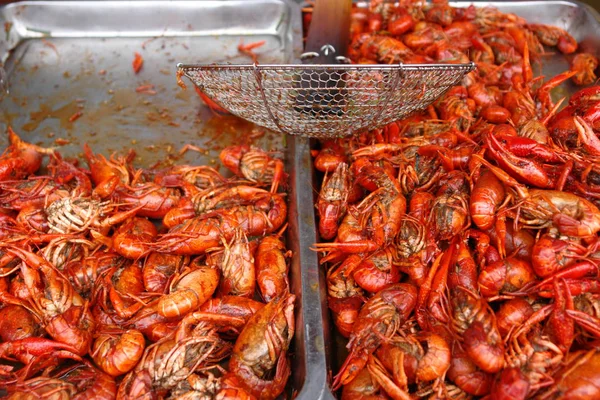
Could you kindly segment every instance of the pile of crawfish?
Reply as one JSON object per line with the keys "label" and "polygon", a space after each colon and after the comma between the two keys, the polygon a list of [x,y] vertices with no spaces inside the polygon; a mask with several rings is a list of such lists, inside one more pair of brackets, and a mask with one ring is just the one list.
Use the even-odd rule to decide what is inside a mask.
{"label": "pile of crawfish", "polygon": [[[161,398],[274,399],[284,391],[290,372],[287,352],[294,334],[294,296],[290,293],[287,273],[289,256],[281,237],[286,228],[287,207],[283,194],[277,191],[286,181],[282,161],[257,148],[242,145],[225,148],[220,155],[221,163],[235,175],[227,178],[209,166],[179,165],[165,168],[137,169],[132,166],[132,155],[107,159],[84,147],[88,170],[61,157],[57,152],[24,142],[9,128],[10,145],[0,158],[0,385],[8,399],[156,399]],[[36,175],[45,156],[50,159],[45,173]]]}
{"label": "pile of crawfish", "polygon": [[[570,97],[562,111],[550,96],[551,89],[570,79],[577,85],[593,84],[598,61],[593,54],[576,53],[579,43],[564,30],[547,25],[531,24],[516,15],[502,13],[493,8],[454,8],[445,3],[420,4],[371,2],[370,9],[353,9],[351,55],[355,63],[475,62],[478,68],[421,113],[350,139],[323,140],[313,151],[315,168],[324,174],[317,202],[321,242],[315,245],[326,268],[328,302],[338,333],[347,338],[348,355],[333,379],[333,390],[341,389],[341,399],[479,398],[494,399],[595,399],[600,398],[600,237],[600,86],[586,87]],[[559,50],[571,61],[570,69],[554,77],[534,77],[532,64],[543,63],[545,54]]]}

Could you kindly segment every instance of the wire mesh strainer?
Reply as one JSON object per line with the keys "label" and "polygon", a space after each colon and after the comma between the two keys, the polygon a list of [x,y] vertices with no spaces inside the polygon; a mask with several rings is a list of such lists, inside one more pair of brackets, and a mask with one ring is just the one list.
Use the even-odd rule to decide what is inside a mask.
{"label": "wire mesh strainer", "polygon": [[451,87],[457,85],[466,73],[474,69],[474,64],[439,64],[351,65],[345,55],[349,40],[352,0],[317,0],[314,8],[306,42],[306,52],[301,57],[303,64],[283,65],[178,65],[178,75],[186,76],[214,101],[234,114],[264,127],[283,133],[320,138],[330,138],[346,136],[381,126],[402,118],[417,110],[425,108]]}
{"label": "wire mesh strainer", "polygon": [[234,114],[264,127],[283,133],[320,138],[330,138],[346,136],[378,127],[403,118],[415,111],[425,108],[450,88],[460,83],[465,74],[473,70],[474,63],[464,64],[345,65],[177,65],[181,73],[189,78],[207,95],[220,105]]}

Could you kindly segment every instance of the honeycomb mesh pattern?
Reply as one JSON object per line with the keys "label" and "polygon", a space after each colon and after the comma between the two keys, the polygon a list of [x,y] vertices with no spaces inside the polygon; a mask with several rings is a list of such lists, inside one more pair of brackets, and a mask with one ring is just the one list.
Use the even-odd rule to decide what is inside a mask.
{"label": "honeycomb mesh pattern", "polygon": [[189,78],[207,95],[217,103],[234,114],[262,126],[278,132],[318,138],[331,138],[347,136],[384,125],[403,118],[414,112],[425,108],[450,88],[460,83],[464,75],[474,69],[474,63],[466,64],[351,65],[178,65],[180,72]]}

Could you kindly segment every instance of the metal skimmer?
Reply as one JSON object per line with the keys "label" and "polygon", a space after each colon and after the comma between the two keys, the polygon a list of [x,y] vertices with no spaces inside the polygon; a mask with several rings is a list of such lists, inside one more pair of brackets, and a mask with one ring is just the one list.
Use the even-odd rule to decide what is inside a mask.
{"label": "metal skimmer", "polygon": [[224,108],[240,117],[272,130],[289,134],[320,138],[332,138],[345,136],[382,126],[405,117],[417,110],[422,110],[453,86],[458,85],[466,74],[475,68],[474,63],[463,64],[335,65],[303,64],[291,65],[178,65],[179,73],[189,78],[207,95]]}
{"label": "metal skimmer", "polygon": [[[178,65],[178,74],[188,77],[207,95],[217,103],[234,114],[260,125],[282,133],[320,138],[332,138],[346,136],[381,126],[402,118],[417,110],[425,108],[452,86],[457,85],[466,73],[474,69],[474,64],[435,64],[349,65],[350,60],[345,57],[349,41],[352,0],[316,0],[306,40],[306,52],[300,56],[302,65]],[[395,51],[400,58],[395,61],[402,61],[402,52]]]}

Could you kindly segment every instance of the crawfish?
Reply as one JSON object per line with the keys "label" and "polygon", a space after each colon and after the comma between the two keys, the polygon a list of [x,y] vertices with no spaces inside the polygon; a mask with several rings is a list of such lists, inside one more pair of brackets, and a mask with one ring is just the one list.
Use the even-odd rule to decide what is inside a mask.
{"label": "crawfish", "polygon": [[87,298],[96,291],[96,286],[101,282],[101,278],[110,268],[119,268],[125,265],[126,260],[122,257],[115,253],[109,252],[103,252],[86,257],[81,260],[67,262],[62,272],[67,277],[74,288],[80,295]]}
{"label": "crawfish", "polygon": [[113,225],[123,221],[133,216],[137,213],[139,206],[128,211],[121,212],[108,217],[108,214],[116,207],[108,202],[101,202],[92,198],[78,197],[67,197],[54,201],[45,208],[49,227],[51,232],[67,234],[68,233],[81,233],[90,230],[97,230],[100,234],[104,234]]}
{"label": "crawfish", "polygon": [[68,192],[73,196],[88,196],[92,195],[92,183],[86,170],[78,167],[78,161],[65,161],[59,153],[54,153],[51,157],[48,169],[53,180],[60,185],[62,189]]}
{"label": "crawfish", "polygon": [[[31,294],[32,307],[47,333],[57,341],[72,345],[76,350],[76,354],[83,355],[87,353],[91,343],[93,329],[95,324],[87,306],[82,299],[74,290],[71,284],[53,267],[47,261],[35,254],[24,250],[13,248],[7,248],[7,251],[23,260],[21,269],[27,288]],[[38,287],[43,287],[42,292]]]}
{"label": "crawfish", "polygon": [[541,399],[593,399],[600,396],[600,385],[598,373],[600,362],[600,354],[596,348],[589,350],[582,350],[570,353],[566,358],[563,367],[554,373],[555,382],[543,393],[538,397]]}
{"label": "crawfish", "polygon": [[287,216],[287,207],[285,201],[281,196],[274,194],[266,194],[257,197],[252,205],[244,206],[236,206],[229,208],[217,210],[189,220],[170,229],[168,233],[161,236],[155,243],[150,246],[154,251],[179,255],[195,255],[204,253],[208,248],[219,247],[221,240],[231,240],[237,228],[242,229],[247,236],[255,236],[273,233],[283,225]]}
{"label": "crawfish", "polygon": [[433,194],[426,192],[415,192],[411,197],[409,204],[409,210],[408,214],[412,217],[422,222],[426,221],[431,211],[432,205],[435,198]]}
{"label": "crawfish", "polygon": [[145,339],[141,332],[134,329],[123,331],[118,331],[114,330],[104,331],[96,335],[90,355],[96,364],[107,374],[114,377],[125,374],[135,367],[137,363],[141,358],[145,348]]}
{"label": "crawfish", "polygon": [[130,175],[128,165],[135,157],[135,153],[131,150],[126,157],[117,159],[112,155],[108,161],[103,155],[95,155],[87,144],[84,145],[84,155],[90,168],[92,182],[96,185],[94,192],[102,198],[110,197],[118,185],[128,185],[130,182]]}
{"label": "crawfish", "polygon": [[213,365],[228,355],[231,348],[230,344],[220,339],[214,326],[201,322],[196,324],[194,320],[186,317],[178,326],[176,331],[146,348],[142,357],[135,369],[128,373],[119,387],[117,399],[137,399],[143,396],[147,398],[163,394],[191,375],[197,368]]}
{"label": "crawfish", "polygon": [[[419,364],[419,360],[423,357],[424,351],[419,342],[415,339],[413,334],[409,334],[405,337],[400,333],[386,342],[382,343],[377,349],[374,355],[369,358],[366,369],[372,372],[377,380],[382,386],[386,387],[386,381],[392,381],[405,391],[408,385],[416,382],[416,376]],[[381,379],[387,374],[385,370],[391,375],[389,378]],[[446,362],[442,360],[437,366],[442,366]],[[375,370],[371,367],[376,367]]]}
{"label": "crawfish", "polygon": [[[357,179],[364,179],[364,185],[375,189],[356,206],[356,212],[359,216],[358,223],[362,231],[368,234],[356,240],[347,241],[343,243],[323,244],[317,244],[316,248],[326,250],[332,248],[351,253],[362,252],[364,248],[375,249],[391,242],[398,231],[401,218],[406,210],[406,198],[401,194],[399,182],[382,167],[377,166],[365,159],[359,159],[352,165],[357,171]],[[352,219],[347,213],[338,232],[338,241],[340,241],[345,229],[344,224]]]}
{"label": "crawfish", "polygon": [[444,40],[438,41],[431,46],[435,50],[434,54],[434,58],[439,62],[450,63],[469,63],[470,61],[469,57],[462,51],[458,49],[468,49],[471,45],[470,41],[467,39],[460,41],[451,43],[449,40]]}
{"label": "crawfish", "polygon": [[235,206],[252,204],[257,197],[268,195],[269,192],[263,189],[242,185],[237,185],[232,187],[221,187],[206,191],[201,191],[192,197],[192,201],[196,214],[200,215],[214,210],[228,208]]}
{"label": "crawfish", "polygon": [[497,124],[502,124],[507,123],[510,117],[510,113],[507,109],[503,107],[498,105],[493,104],[483,108],[480,112],[480,116],[485,120],[492,123]]}
{"label": "crawfish", "polygon": [[[14,276],[8,285],[4,284],[9,287],[8,293],[18,299],[29,301],[32,296],[27,287],[23,274],[18,274]],[[11,300],[6,293],[6,289],[3,289],[2,292],[3,300],[9,304],[17,304],[22,305],[17,301],[11,301]],[[21,261],[17,257],[17,262]],[[3,282],[6,282],[4,279]]]}
{"label": "crawfish", "polygon": [[524,130],[529,128],[537,123],[534,119],[521,127],[518,133],[520,137],[512,136],[497,135],[497,138],[501,140],[503,145],[508,150],[518,157],[525,157],[532,156],[544,161],[551,163],[563,163],[565,158],[565,153],[556,150],[547,145],[547,135],[539,131],[529,132],[524,132]]}
{"label": "crawfish", "polygon": [[506,13],[500,12],[497,8],[490,6],[485,7],[475,7],[475,16],[473,21],[482,31],[494,30],[508,26],[523,26],[527,24],[526,20],[512,13]]}
{"label": "crawfish", "polygon": [[470,200],[470,211],[472,220],[475,225],[482,230],[486,230],[492,227],[496,219],[496,212],[505,197],[505,190],[500,180],[490,171],[484,171],[479,177],[474,186]]}
{"label": "crawfish", "polygon": [[7,132],[10,145],[0,157],[0,181],[24,178],[34,173],[40,168],[43,156],[49,154],[53,154],[55,150],[41,148],[41,147],[28,143],[19,138],[15,132],[8,126]]}
{"label": "crawfish", "polygon": [[534,236],[526,229],[515,230],[513,224],[509,224],[501,229],[498,227],[492,227],[487,232],[493,242],[498,243],[503,239],[501,242],[504,244],[506,253],[513,254],[517,257],[527,261],[531,261],[532,255],[532,251],[535,240]]}
{"label": "crawfish", "polygon": [[509,332],[527,321],[534,312],[534,309],[530,303],[521,298],[514,298],[502,303],[499,310],[496,313],[496,318],[498,329],[503,338],[509,334]]}
{"label": "crawfish", "polygon": [[545,278],[552,275],[559,270],[575,263],[578,257],[582,257],[586,250],[581,246],[569,240],[564,240],[553,235],[549,234],[543,234],[534,244],[532,250],[532,266],[536,274],[540,277]]}
{"label": "crawfish", "polygon": [[518,399],[526,399],[531,389],[531,385],[527,377],[519,368],[513,367],[506,367],[499,375],[499,376],[492,386],[491,391],[491,399],[501,399],[505,398]]}
{"label": "crawfish", "polygon": [[547,323],[546,330],[553,341],[563,353],[567,353],[573,344],[575,328],[575,322],[579,322],[579,318],[571,316],[570,312],[574,312],[574,305],[573,298],[568,285],[565,281],[560,282],[554,279],[553,288],[554,302],[552,306],[552,312],[549,317]]}
{"label": "crawfish", "polygon": [[171,391],[171,399],[179,399],[184,400],[196,398],[202,399],[203,398],[216,398],[216,396],[221,390],[221,380],[208,373],[208,377],[202,377],[196,374],[192,374],[185,379],[179,382]]}
{"label": "crawfish", "polygon": [[[202,254],[208,249],[220,246],[222,237],[226,240],[231,240],[233,233],[233,228],[236,222],[223,218],[214,217],[195,217],[171,228],[168,233],[159,236],[157,240],[150,248],[157,253],[166,253],[184,256]],[[225,227],[221,220],[228,223]]]}
{"label": "crawfish", "polygon": [[189,262],[189,258],[183,256],[151,252],[144,261],[142,269],[144,287],[149,292],[160,293],[164,293],[167,288],[170,278],[177,272],[181,271]]}
{"label": "crawfish", "polygon": [[444,172],[440,166],[446,159],[450,159],[450,162],[454,161],[451,153],[449,157],[444,157],[443,152],[438,153],[440,146],[435,146],[436,156],[431,156],[421,151],[422,147],[412,146],[404,152],[405,161],[400,166],[398,177],[402,190],[405,195],[412,193],[418,189],[424,190],[428,189],[430,185],[434,184]]}
{"label": "crawfish", "polygon": [[467,90],[462,86],[458,86],[447,92],[442,99],[437,102],[437,108],[440,114],[441,119],[456,122],[456,128],[462,131],[468,129],[473,119],[473,113],[475,109],[475,102],[471,99],[468,96]]}
{"label": "crawfish", "polygon": [[394,11],[389,20],[387,29],[392,36],[399,36],[403,34],[408,32],[414,28],[416,21],[405,9],[401,7],[397,7]]}
{"label": "crawfish", "polygon": [[540,190],[532,189],[529,193],[522,206],[525,218],[519,221],[534,227],[540,227],[553,225],[563,234],[568,236],[583,237],[593,235],[600,230],[600,216],[598,208],[589,201],[570,193],[550,190]]}
{"label": "crawfish", "polygon": [[568,70],[564,72],[557,75],[546,82],[535,92],[536,97],[542,107],[542,110],[547,110],[549,115],[555,112],[552,110],[556,107],[552,101],[550,94],[551,90],[574,76],[578,72],[576,71]]}
{"label": "crawfish", "polygon": [[494,314],[490,307],[484,299],[468,290],[461,287],[451,290],[451,302],[453,310],[454,322],[453,329],[457,334],[462,336],[464,349],[476,365],[485,372],[494,373],[502,369],[504,364],[504,348],[502,339],[498,331]]}
{"label": "crawfish", "polygon": [[408,388],[404,379],[397,381],[391,377],[379,359],[373,355],[370,355],[367,363],[366,368],[370,373],[373,379],[380,385],[384,393],[395,399],[407,400],[411,398],[408,393]]}
{"label": "crawfish", "polygon": [[40,332],[40,326],[37,322],[34,317],[25,307],[18,305],[6,304],[0,311],[0,339],[4,342],[11,342],[16,340],[39,336]]}
{"label": "crawfish", "polygon": [[19,211],[15,219],[18,229],[23,232],[31,232],[35,234],[48,232],[50,227],[49,226],[44,208],[36,205],[29,205]]}
{"label": "crawfish", "polygon": [[209,371],[206,377],[195,374],[190,375],[186,380],[182,381],[172,390],[170,399],[190,400],[199,398],[202,399],[206,398],[222,400],[236,399],[243,400],[256,400],[256,398],[244,390],[239,387],[239,383],[233,377],[215,378]]}
{"label": "crawfish", "polygon": [[441,25],[445,27],[451,25],[454,19],[456,13],[456,9],[445,2],[434,4],[427,8],[425,15],[425,20],[429,22],[435,23]]}
{"label": "crawfish", "polygon": [[410,49],[401,41],[388,36],[376,35],[370,35],[362,44],[361,49],[361,53],[363,57],[376,60],[378,62],[392,64],[409,61],[414,55],[411,49]]}
{"label": "crawfish", "polygon": [[[294,333],[294,319],[293,314],[295,295],[287,294],[272,301],[251,317],[236,341],[229,363],[230,373],[239,380],[241,387],[253,395],[262,399],[274,399],[281,394],[284,389],[290,370],[286,354]],[[267,374],[275,368],[275,377],[268,380]]]}
{"label": "crawfish", "polygon": [[493,382],[493,375],[479,369],[459,344],[455,344],[452,348],[452,355],[450,365],[447,373],[447,377],[462,390],[467,393],[476,396],[483,396],[489,393]]}
{"label": "crawfish", "polygon": [[535,281],[536,276],[531,266],[528,262],[513,257],[509,257],[486,266],[480,273],[478,279],[478,283],[481,294],[486,297],[492,297],[501,294],[508,294],[518,291],[529,283]]}
{"label": "crawfish", "polygon": [[88,257],[91,251],[94,250],[95,244],[85,239],[60,235],[56,238],[51,240],[42,251],[41,254],[48,262],[59,270],[63,271],[68,263],[73,262],[78,262]]}
{"label": "crawfish", "polygon": [[117,393],[117,386],[113,378],[103,372],[98,370],[88,361],[84,360],[82,364],[76,364],[57,371],[52,374],[54,376],[65,382],[72,384],[76,389],[76,394],[70,399],[77,400],[95,399],[102,400],[111,400],[115,398]]}
{"label": "crawfish", "polygon": [[39,376],[16,384],[7,388],[9,395],[5,398],[8,400],[36,400],[40,399],[57,400],[70,400],[77,392],[76,387],[72,384],[59,379],[45,377],[43,376]]}
{"label": "crawfish", "polygon": [[[437,247],[431,233],[423,221],[410,215],[405,215],[402,220],[400,230],[396,237],[395,244],[396,255],[394,263],[398,265],[399,269],[410,276],[416,283],[420,284],[425,278],[427,270],[427,265],[437,253]],[[411,205],[413,204],[411,198]]]}
{"label": "crawfish", "polygon": [[322,239],[327,240],[333,239],[337,233],[339,223],[346,212],[349,192],[350,190],[350,177],[347,163],[339,163],[336,169],[329,177],[325,177],[320,191],[316,206],[319,217],[319,232]]}
{"label": "crawfish", "polygon": [[181,198],[180,191],[174,188],[162,187],[155,183],[151,182],[138,182],[137,180],[126,187],[119,185],[115,190],[113,194],[113,201],[122,204],[129,204],[133,206],[137,209],[137,215],[141,217],[146,217],[158,219],[162,218],[174,207],[178,204]]}
{"label": "crawfish", "polygon": [[[497,69],[494,63],[495,59],[495,55],[490,45],[484,41],[480,34],[476,34],[472,36],[471,40],[473,47],[471,54],[471,59],[476,62],[477,62],[478,66],[482,65],[482,69],[481,74],[485,79],[489,83],[496,83],[498,79],[491,79],[487,72],[488,66],[492,71],[496,71]],[[477,79],[479,75],[473,74],[473,80]]]}
{"label": "crawfish", "polygon": [[203,165],[175,165],[166,170],[158,171],[152,171],[153,178],[153,182],[161,186],[173,186],[177,187],[181,186],[184,190],[189,187],[181,183],[182,182],[193,185],[193,188],[202,190],[221,186],[227,184],[228,180],[212,167]]}
{"label": "crawfish", "polygon": [[137,260],[150,251],[144,244],[152,241],[157,235],[157,231],[155,225],[146,218],[133,217],[122,224],[114,233],[112,239],[113,250],[118,254],[126,258]]}
{"label": "crawfish", "polygon": [[226,148],[221,152],[219,157],[223,165],[235,174],[259,185],[266,185],[270,184],[270,191],[274,194],[281,183],[285,183],[287,176],[284,171],[284,166],[282,160],[271,157],[268,153],[256,148],[244,145],[232,146]]}
{"label": "crawfish", "polygon": [[[142,308],[144,304],[138,300],[144,291],[141,267],[136,263],[130,263],[107,271],[104,277],[105,285],[100,285],[98,290],[103,293],[107,293],[112,308],[118,317],[123,318],[129,318]],[[109,309],[108,304],[104,304],[104,309]]]}
{"label": "crawfish", "polygon": [[[484,82],[479,81],[470,85],[467,89],[469,97],[475,101],[476,105],[481,107],[485,109],[489,107],[501,107],[498,105],[502,103],[502,94],[497,86],[486,86]],[[494,114],[493,112],[489,112],[490,115]],[[496,113],[497,114],[501,114],[501,111]],[[503,109],[507,112],[509,110]],[[494,110],[493,108],[490,110]],[[482,112],[483,115],[483,109]]]}
{"label": "crawfish", "polygon": [[502,143],[496,135],[490,133],[484,136],[484,141],[491,157],[505,170],[513,176],[521,181],[534,186],[542,188],[550,188],[555,186],[555,182],[550,178],[547,172],[538,161],[517,156]]}
{"label": "crawfish", "polygon": [[518,85],[514,90],[506,93],[503,98],[502,106],[508,110],[511,114],[511,119],[517,126],[521,126],[529,120],[536,118],[537,114],[536,111],[535,102],[529,91]]}
{"label": "crawfish", "polygon": [[453,194],[441,194],[434,200],[428,223],[435,230],[437,239],[446,240],[450,239],[467,227],[470,223],[469,214],[468,194],[457,192]]}
{"label": "crawfish", "polygon": [[253,247],[248,240],[244,232],[240,230],[236,230],[233,238],[230,244],[224,243],[225,247],[224,256],[221,266],[221,271],[222,277],[220,291],[223,295],[237,295],[250,298],[254,295],[256,285],[255,264]]}
{"label": "crawfish", "polygon": [[529,24],[528,28],[534,32],[542,44],[549,46],[556,46],[564,54],[571,54],[577,50],[577,41],[566,31],[560,28],[552,26],[540,24]]}
{"label": "crawfish", "polygon": [[[528,395],[542,387],[547,386],[553,381],[549,375],[561,364],[564,356],[558,347],[550,341],[548,337],[534,332],[529,338],[524,334],[519,337],[510,334],[507,340],[507,347],[506,360],[507,368],[519,368],[525,377],[525,381],[529,382]],[[534,313],[531,318],[536,318]]]}
{"label": "crawfish", "polygon": [[422,397],[428,396],[428,400],[439,400],[452,399],[469,400],[471,397],[467,393],[457,386],[444,381],[437,380],[431,383],[423,384],[418,385],[418,389],[416,393],[417,396]]}
{"label": "crawfish", "polygon": [[314,165],[317,170],[324,173],[333,171],[338,167],[340,163],[348,163],[348,151],[346,142],[339,140],[326,140],[321,145],[321,149],[312,153],[314,157]]}
{"label": "crawfish", "polygon": [[[549,144],[550,135],[545,123],[535,118],[534,118],[527,121],[523,124],[519,126],[518,133],[519,136],[524,138],[531,139],[543,145]],[[546,120],[546,117],[543,119]],[[534,155],[534,154],[528,153]]]}
{"label": "crawfish", "polygon": [[280,238],[280,234],[268,236],[264,237],[260,242],[256,251],[255,259],[256,277],[256,282],[259,290],[264,301],[269,302],[289,291],[288,268],[286,258],[292,255],[291,251],[286,251],[285,245]]}
{"label": "crawfish", "polygon": [[[450,365],[451,359],[451,351],[450,346],[445,338],[438,334],[430,332],[420,332],[413,335],[409,335],[403,339],[392,339],[391,346],[398,346],[404,350],[404,358],[406,364],[407,360],[415,370],[410,372],[409,382],[430,382],[444,376]],[[387,361],[384,354],[389,349],[389,345],[381,345],[379,355],[383,360]],[[392,366],[397,360],[393,360]],[[409,361],[411,357],[414,359]]]}
{"label": "crawfish", "polygon": [[2,191],[0,195],[0,203],[3,207],[15,210],[21,210],[28,207],[38,207],[44,204],[45,199],[55,200],[69,195],[69,192],[63,189],[52,177],[40,176],[31,176],[24,180],[8,180],[0,181],[0,188]]}
{"label": "crawfish", "polygon": [[483,163],[501,180],[515,189],[520,199],[519,205],[524,218],[518,218],[520,222],[528,226],[539,229],[550,226],[556,227],[562,235],[584,237],[593,235],[600,230],[600,210],[591,202],[569,192],[535,189],[528,190],[525,186],[521,185],[502,170],[492,165],[478,155],[473,155]]}
{"label": "crawfish", "polygon": [[339,268],[339,272],[332,273],[331,278],[335,279],[335,274],[340,272],[347,276],[351,275],[356,283],[362,288],[370,292],[377,292],[390,284],[397,283],[400,279],[400,272],[397,266],[393,263],[394,253],[392,246],[388,246],[371,254],[365,255],[353,254],[347,257]]}
{"label": "crawfish", "polygon": [[578,116],[575,116],[573,122],[578,133],[579,138],[581,143],[581,146],[589,155],[596,156],[600,155],[600,140],[590,125],[582,118]]}
{"label": "crawfish", "polygon": [[593,55],[589,53],[580,53],[575,56],[571,62],[571,69],[578,72],[571,78],[575,84],[580,86],[592,84],[596,79],[595,70],[598,66],[598,59]]}
{"label": "crawfish", "polygon": [[327,273],[328,306],[332,312],[335,325],[340,333],[346,338],[350,336],[354,324],[361,308],[364,302],[364,291],[357,285],[352,276],[344,273],[346,271],[338,271],[343,268],[345,263],[330,268]]}
{"label": "crawfish", "polygon": [[215,188],[211,188],[194,193],[190,198],[185,198],[179,203],[178,207],[172,209],[167,212],[163,219],[164,226],[171,228],[186,221],[187,220],[196,216],[201,216],[210,212],[230,208],[236,206],[246,206],[251,205],[259,196],[269,194],[266,190],[249,186],[241,185],[237,185],[232,187],[222,186]]}
{"label": "crawfish", "polygon": [[131,318],[119,324],[126,328],[130,328],[138,330],[144,334],[151,342],[156,342],[172,334],[172,332],[177,328],[178,322],[170,322],[158,312],[158,299],[151,302],[146,306],[141,309]]}
{"label": "crawfish", "polygon": [[[16,361],[25,365],[23,369],[15,373],[17,379],[25,379],[30,376],[42,367],[48,367],[58,364],[58,360],[69,359],[80,361],[81,359],[75,352],[79,351],[70,345],[44,338],[31,337],[0,343],[0,359]],[[13,366],[1,365],[3,373],[12,371]]]}
{"label": "crawfish", "polygon": [[382,390],[380,385],[373,377],[368,368],[362,368],[353,380],[343,386],[341,397],[341,400],[356,400],[360,399],[381,400],[385,400],[389,398]]}
{"label": "crawfish", "polygon": [[357,319],[353,326],[347,347],[351,351],[335,378],[333,384],[334,390],[354,379],[360,371],[366,364],[369,355],[373,353],[383,339],[392,337],[406,320],[416,305],[417,291],[415,287],[409,284],[399,283],[388,286],[369,299],[361,309]]}
{"label": "crawfish", "polygon": [[236,336],[254,314],[263,308],[264,304],[260,302],[247,298],[238,296],[222,296],[224,297],[212,298],[205,302],[197,311],[192,314],[193,318],[210,322],[221,325],[219,331]]}
{"label": "crawfish", "polygon": [[169,293],[162,296],[157,305],[159,314],[167,318],[180,317],[198,308],[211,297],[217,288],[219,281],[219,272],[214,268],[200,264],[199,259],[195,259],[189,268],[185,268],[181,274],[176,274],[171,282],[169,286]]}
{"label": "crawfish", "polygon": [[[409,138],[423,138],[434,137],[436,136],[452,130],[453,125],[451,122],[440,120],[423,120],[423,117],[418,118],[413,116],[403,120],[402,125],[402,135]],[[437,143],[441,145],[443,143]]]}
{"label": "crawfish", "polygon": [[446,38],[442,27],[436,24],[429,24],[421,21],[416,24],[414,31],[403,35],[402,40],[408,48],[415,50],[429,46],[440,40],[444,40]]}
{"label": "crawfish", "polygon": [[400,193],[395,199],[382,191],[376,191],[362,201],[357,207],[358,218],[351,213],[347,214],[340,226],[336,243],[316,243],[315,248],[319,251],[338,251],[346,253],[358,253],[374,251],[390,242],[398,232],[400,220],[405,211],[406,201]]}

